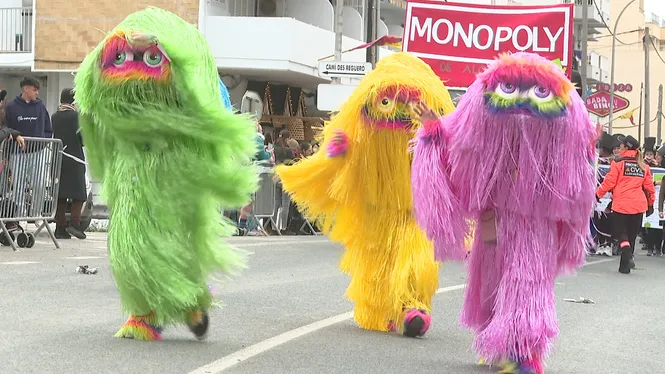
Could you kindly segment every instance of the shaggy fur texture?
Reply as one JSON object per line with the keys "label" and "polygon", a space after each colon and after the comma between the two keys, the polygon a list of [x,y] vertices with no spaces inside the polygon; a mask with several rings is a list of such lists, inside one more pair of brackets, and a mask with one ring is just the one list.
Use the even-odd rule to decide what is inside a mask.
{"label": "shaggy fur texture", "polygon": [[463,242],[468,233],[467,221],[478,219],[481,213],[489,211],[496,213],[496,241],[483,241],[478,233],[489,227],[478,227],[469,263],[469,279],[461,322],[476,332],[474,347],[488,362],[496,363],[508,358],[521,362],[546,356],[558,331],[554,300],[554,279],[559,274],[572,272],[583,264],[589,235],[588,222],[593,207],[595,183],[593,161],[595,153],[591,144],[595,131],[581,99],[559,67],[536,54],[517,53],[502,56],[479,75],[462,98],[455,112],[420,133],[415,150],[413,184],[416,214],[421,225],[434,240],[439,260],[461,258],[463,251]]}

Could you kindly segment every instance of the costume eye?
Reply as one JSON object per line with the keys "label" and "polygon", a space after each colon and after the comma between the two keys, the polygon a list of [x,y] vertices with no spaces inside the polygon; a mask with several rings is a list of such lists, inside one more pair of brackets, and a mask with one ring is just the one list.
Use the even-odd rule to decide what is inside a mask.
{"label": "costume eye", "polygon": [[143,59],[146,65],[150,67],[157,67],[161,66],[164,60],[163,55],[160,51],[148,51],[144,54]]}
{"label": "costume eye", "polygon": [[382,105],[384,106],[388,106],[390,104],[390,100],[388,98],[384,98],[381,102]]}
{"label": "costume eye", "polygon": [[552,99],[553,94],[549,88],[542,86],[537,85],[530,88],[528,94],[529,98],[537,102],[546,102]]}
{"label": "costume eye", "polygon": [[132,61],[134,56],[132,52],[130,51],[120,51],[116,53],[113,63],[115,66],[119,66],[123,65],[127,60]]}
{"label": "costume eye", "polygon": [[495,92],[497,94],[503,98],[508,99],[513,99],[518,97],[519,96],[519,92],[517,88],[514,84],[507,82],[502,82],[496,87]]}

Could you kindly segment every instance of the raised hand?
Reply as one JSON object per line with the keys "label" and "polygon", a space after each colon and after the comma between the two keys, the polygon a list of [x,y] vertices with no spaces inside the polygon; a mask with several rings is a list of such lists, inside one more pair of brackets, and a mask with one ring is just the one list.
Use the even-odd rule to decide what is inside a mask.
{"label": "raised hand", "polygon": [[332,138],[326,149],[328,157],[337,157],[343,155],[347,152],[349,144],[349,140],[347,135],[343,131],[339,130],[335,130]]}
{"label": "raised hand", "polygon": [[424,129],[426,134],[431,134],[437,127],[439,123],[439,115],[430,108],[425,102],[420,102],[412,106],[412,114],[413,118],[421,123]]}

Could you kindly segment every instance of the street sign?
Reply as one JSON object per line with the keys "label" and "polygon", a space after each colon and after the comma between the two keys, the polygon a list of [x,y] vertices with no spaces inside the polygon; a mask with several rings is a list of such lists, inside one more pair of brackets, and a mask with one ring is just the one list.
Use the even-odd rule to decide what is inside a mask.
{"label": "street sign", "polygon": [[320,77],[324,77],[331,78],[335,77],[340,78],[361,78],[372,70],[372,64],[365,62],[352,62],[330,61],[324,61],[319,63],[318,68],[318,73]]}
{"label": "street sign", "polygon": [[[597,91],[588,96],[586,100],[586,107],[590,113],[594,114],[600,117],[605,117],[609,115],[610,109],[610,93],[605,91]],[[615,92],[614,97],[613,113],[616,113],[629,107],[630,101],[624,97],[618,96]]]}
{"label": "street sign", "polygon": [[355,85],[331,84],[319,84],[317,91],[317,108],[322,111],[337,111],[341,106],[350,96],[357,86]]}

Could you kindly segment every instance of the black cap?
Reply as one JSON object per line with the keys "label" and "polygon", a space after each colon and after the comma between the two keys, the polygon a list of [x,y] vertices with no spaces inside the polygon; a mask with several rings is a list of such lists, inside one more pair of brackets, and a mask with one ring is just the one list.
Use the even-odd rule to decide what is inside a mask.
{"label": "black cap", "polygon": [[72,104],[74,101],[74,93],[72,88],[66,88],[61,91],[60,99],[60,103],[63,104]]}
{"label": "black cap", "polygon": [[618,147],[620,143],[616,138],[608,134],[607,132],[603,132],[600,139],[599,146],[611,152],[614,148]]}
{"label": "black cap", "polygon": [[621,144],[622,144],[628,149],[632,150],[636,150],[640,148],[639,142],[633,137],[629,135],[627,136],[618,136],[617,138]]}

